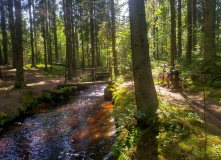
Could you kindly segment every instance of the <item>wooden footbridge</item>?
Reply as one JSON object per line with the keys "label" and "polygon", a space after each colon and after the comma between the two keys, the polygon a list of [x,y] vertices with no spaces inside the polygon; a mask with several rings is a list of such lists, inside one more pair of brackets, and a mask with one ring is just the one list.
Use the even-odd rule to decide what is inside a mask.
{"label": "wooden footbridge", "polygon": [[[79,69],[83,71],[84,70],[91,70],[93,74],[93,81],[89,82],[83,82],[79,81],[78,77],[76,81],[77,82],[71,83],[73,82],[68,82],[67,84],[67,80],[66,76],[67,78],[66,71],[65,73],[65,77],[64,84],[61,83],[61,77],[59,73],[59,75],[60,85],[59,83],[58,88],[68,87],[73,86],[85,86],[96,85],[109,84],[113,84],[114,80],[113,82],[113,76],[112,72],[113,68],[116,68],[114,67],[100,67],[96,68],[87,68]],[[108,81],[96,81],[97,74],[98,75],[106,75],[110,76],[110,80]],[[110,70],[107,72],[96,72],[96,70],[100,69],[104,69],[106,68]]]}

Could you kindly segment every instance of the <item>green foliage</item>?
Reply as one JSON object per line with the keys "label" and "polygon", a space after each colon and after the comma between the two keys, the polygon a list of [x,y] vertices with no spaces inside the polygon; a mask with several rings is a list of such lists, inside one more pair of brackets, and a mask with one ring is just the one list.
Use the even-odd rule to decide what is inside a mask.
{"label": "green foliage", "polygon": [[0,125],[3,125],[4,124],[4,120],[7,116],[8,115],[3,112],[0,112]]}
{"label": "green foliage", "polygon": [[83,82],[89,82],[93,79],[90,77],[84,77],[80,80]]}
{"label": "green foliage", "polygon": [[[159,134],[157,137],[159,146],[158,144],[159,159],[162,160],[169,159],[173,160],[182,159],[204,159],[205,137],[205,133],[204,131],[205,125],[202,120],[202,116],[198,114],[189,108],[176,105],[171,105],[165,101],[161,101],[159,108],[157,112],[159,119]],[[136,107],[135,102],[134,91],[127,88],[123,86],[116,86],[115,90],[114,95],[115,106],[112,114],[115,119],[115,121],[117,128],[117,141],[114,146],[114,153],[118,155],[118,159],[122,160],[126,159],[130,160],[135,158],[136,151],[137,145],[143,136],[146,130],[137,129],[136,122],[136,117],[144,115],[136,113]],[[216,160],[221,159],[221,138],[217,131],[214,127],[207,124],[208,135],[207,144],[207,155],[206,159],[212,159]],[[142,152],[145,152],[149,149],[144,147]],[[214,95],[215,96],[221,92],[217,91]],[[189,101],[194,101],[191,99],[186,99]]]}
{"label": "green foliage", "polygon": [[215,100],[217,100],[221,102],[221,91],[219,90],[215,90],[217,91],[213,91],[208,94],[207,97],[208,98]]}
{"label": "green foliage", "polygon": [[206,73],[206,78],[207,84],[209,87],[216,88],[221,88],[221,65],[218,65],[214,66],[206,66],[208,67],[204,68],[204,72]]}
{"label": "green foliage", "polygon": [[[161,102],[159,110],[158,110],[160,126],[160,133],[158,137],[159,145],[159,149],[160,159],[204,159],[205,138],[204,125],[201,120],[201,118],[198,114],[194,112],[189,109],[178,106],[172,106],[165,102]],[[216,135],[216,131],[213,127],[208,125],[208,132],[207,155],[207,159],[221,159],[221,153],[220,155],[221,150],[219,149],[221,140],[221,137]],[[216,142],[213,141],[216,140]]]}
{"label": "green foliage", "polygon": [[118,86],[114,92],[114,96],[115,106],[112,114],[115,120],[115,123],[117,127],[117,131],[118,135],[117,137],[117,141],[114,146],[114,154],[119,156],[118,160],[119,159],[121,160],[127,159],[131,159],[133,156],[135,152],[137,143],[138,143],[141,137],[143,132],[137,127],[136,126],[136,121],[135,117],[137,116],[136,113],[136,109],[134,93],[132,90],[128,90],[124,87],[122,86]]}
{"label": "green foliage", "polygon": [[124,77],[125,76],[121,75],[119,76],[118,76],[116,81],[118,82],[116,83],[123,83],[124,81]]}
{"label": "green foliage", "polygon": [[53,96],[54,98],[53,94],[49,93],[44,96],[45,97],[45,101],[49,103],[53,103],[54,101],[53,100]]}
{"label": "green foliage", "polygon": [[37,103],[37,98],[32,95],[31,93],[27,92],[25,92],[21,98],[24,103],[26,107],[34,107],[38,102]]}

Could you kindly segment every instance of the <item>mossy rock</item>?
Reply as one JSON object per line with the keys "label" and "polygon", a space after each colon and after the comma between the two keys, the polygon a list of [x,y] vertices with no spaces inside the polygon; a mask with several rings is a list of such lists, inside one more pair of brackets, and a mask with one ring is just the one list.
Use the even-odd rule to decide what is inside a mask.
{"label": "mossy rock", "polygon": [[108,85],[104,90],[104,100],[109,101],[111,101],[113,98],[113,87],[112,89],[113,86],[112,85]]}

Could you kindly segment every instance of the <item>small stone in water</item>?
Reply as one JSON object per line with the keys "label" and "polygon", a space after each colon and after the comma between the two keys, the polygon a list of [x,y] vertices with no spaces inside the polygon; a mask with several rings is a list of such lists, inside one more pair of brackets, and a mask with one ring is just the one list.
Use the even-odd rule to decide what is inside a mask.
{"label": "small stone in water", "polygon": [[71,154],[71,157],[77,158],[81,157],[80,154]]}
{"label": "small stone in water", "polygon": [[66,156],[69,156],[70,154],[71,153],[66,153]]}
{"label": "small stone in water", "polygon": [[23,123],[19,122],[15,122],[16,123],[14,124],[19,126]]}

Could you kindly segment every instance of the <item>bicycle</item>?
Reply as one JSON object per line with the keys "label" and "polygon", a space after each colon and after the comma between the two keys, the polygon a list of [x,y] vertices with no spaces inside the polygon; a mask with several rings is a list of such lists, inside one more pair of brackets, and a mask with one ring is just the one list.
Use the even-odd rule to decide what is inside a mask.
{"label": "bicycle", "polygon": [[164,85],[164,82],[167,82],[167,86],[170,88],[172,88],[172,89],[177,87],[180,80],[181,80],[180,78],[180,74],[178,70],[173,70],[173,66],[171,66],[167,67],[171,69],[170,70],[169,73],[166,68],[167,68],[166,64],[163,64],[165,65],[160,67],[163,67],[163,72],[158,75],[158,84]]}

